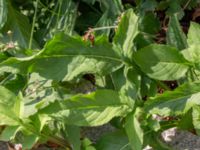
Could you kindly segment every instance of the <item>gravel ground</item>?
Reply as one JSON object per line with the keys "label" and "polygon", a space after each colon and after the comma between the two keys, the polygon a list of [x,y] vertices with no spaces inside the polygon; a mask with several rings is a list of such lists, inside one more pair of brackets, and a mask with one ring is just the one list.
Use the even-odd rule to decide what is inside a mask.
{"label": "gravel ground", "polygon": [[[193,134],[189,132],[185,131],[177,130],[176,128],[172,128],[163,132],[161,136],[162,136],[163,140],[169,145],[172,146],[173,150],[200,150],[200,137]],[[83,134],[88,137],[88,138],[92,140],[92,142],[96,142],[102,134],[107,133],[105,132],[116,130],[110,125],[108,124],[103,126],[91,128],[83,128],[84,132]],[[148,150],[153,150],[150,148],[148,148]]]}
{"label": "gravel ground", "polygon": [[163,132],[162,136],[165,142],[171,146],[172,146],[174,150],[200,150],[200,137],[193,134],[189,132],[185,131],[177,130],[176,128],[172,128],[168,130],[167,130],[164,132]]}

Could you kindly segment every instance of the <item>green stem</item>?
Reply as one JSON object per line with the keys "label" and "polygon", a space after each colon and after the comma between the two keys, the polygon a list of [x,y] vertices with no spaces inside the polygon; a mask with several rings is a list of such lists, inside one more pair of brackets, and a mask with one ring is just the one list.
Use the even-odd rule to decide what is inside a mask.
{"label": "green stem", "polygon": [[49,135],[51,136],[44,134],[46,133],[41,133],[36,130],[38,129],[33,128],[35,127],[31,125],[23,122],[22,120],[18,120],[18,121],[22,127],[34,134],[42,138],[47,139],[51,142],[52,142],[59,145],[64,148],[70,148],[68,149],[72,150],[71,146],[69,142],[61,138],[55,136]]}
{"label": "green stem", "polygon": [[61,12],[61,11],[63,0],[60,0],[59,3],[58,13],[57,18],[57,22],[56,23],[58,24]]}
{"label": "green stem", "polygon": [[184,5],[183,10],[185,10],[191,1],[192,0],[188,0],[186,4]]}
{"label": "green stem", "polygon": [[51,10],[46,6],[44,5],[46,4],[44,4],[39,0],[39,4],[48,11],[55,15],[59,15],[58,16],[60,15],[56,12],[52,10]]}
{"label": "green stem", "polygon": [[106,26],[102,27],[99,27],[90,29],[93,31],[101,30],[110,29],[114,29],[118,27],[119,26]]}
{"label": "green stem", "polygon": [[36,3],[34,15],[32,25],[30,38],[29,43],[28,49],[31,49],[32,47],[33,36],[35,24],[37,15],[38,3],[39,0],[36,0]]}

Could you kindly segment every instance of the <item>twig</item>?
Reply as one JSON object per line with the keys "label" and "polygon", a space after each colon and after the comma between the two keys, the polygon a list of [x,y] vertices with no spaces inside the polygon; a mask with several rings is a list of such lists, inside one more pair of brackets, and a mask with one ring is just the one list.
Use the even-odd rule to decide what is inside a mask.
{"label": "twig", "polygon": [[192,0],[188,0],[186,4],[184,5],[183,10],[185,10],[191,1]]}

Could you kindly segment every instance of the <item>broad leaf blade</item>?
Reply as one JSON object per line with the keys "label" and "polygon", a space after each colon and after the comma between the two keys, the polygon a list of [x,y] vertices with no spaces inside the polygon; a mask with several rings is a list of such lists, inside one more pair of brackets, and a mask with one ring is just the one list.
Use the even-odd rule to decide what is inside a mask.
{"label": "broad leaf blade", "polygon": [[96,145],[95,146],[96,149],[99,150],[112,150],[110,149],[117,150],[131,150],[131,149],[128,139],[126,135],[123,131],[117,130],[117,131],[105,134],[105,135],[98,140]]}
{"label": "broad leaf blade", "polygon": [[96,126],[104,124],[111,120],[113,117],[122,116],[126,115],[129,111],[130,112],[133,106],[131,106],[132,103],[127,99],[120,99],[120,95],[116,92],[109,90],[100,90],[90,94],[84,95],[78,95],[66,100],[62,101],[56,101],[52,103],[40,110],[39,111],[40,114],[47,114],[51,116],[56,118],[56,120],[60,120],[64,121],[68,124],[76,125],[81,126]]}
{"label": "broad leaf blade", "polygon": [[99,75],[105,75],[110,73],[116,70],[122,66],[122,63],[120,58],[112,48],[112,44],[108,43],[105,37],[96,38],[95,45],[91,47],[91,45],[79,38],[74,38],[63,34],[59,34],[46,44],[44,50],[40,52],[36,55],[32,57],[20,59],[15,58],[11,58],[5,61],[0,64],[0,70],[3,72],[14,72],[14,73],[18,72],[22,73],[35,72],[39,73],[43,77],[60,81],[61,80],[71,80],[80,75],[87,73],[91,73]]}
{"label": "broad leaf blade", "polygon": [[170,17],[169,26],[168,24],[167,39],[167,43],[172,46],[174,46],[180,50],[184,49],[188,47],[186,37],[184,33],[181,28],[180,24],[176,15],[174,15]]}
{"label": "broad leaf blade", "polygon": [[138,117],[140,110],[141,109],[135,109],[137,110],[133,113],[129,114],[126,118],[125,129],[129,139],[130,144],[133,150],[141,150],[143,145],[143,138],[144,134],[142,129],[140,125],[140,122],[138,121]]}
{"label": "broad leaf blade", "polygon": [[163,95],[158,95],[155,97],[148,100],[144,107],[147,112],[153,114],[158,114],[162,116],[179,115],[184,114],[189,111],[192,107],[196,105],[200,105],[199,96],[200,98],[200,82],[195,82],[191,83],[187,83],[179,87],[173,91],[169,91],[162,94]]}
{"label": "broad leaf blade", "polygon": [[16,134],[19,129],[19,126],[9,126],[7,127],[3,130],[3,131],[0,136],[0,140],[4,141],[8,141],[13,140]]}
{"label": "broad leaf blade", "polygon": [[188,33],[187,37],[188,35],[188,39],[187,40],[189,45],[196,44],[200,44],[200,33],[199,35],[200,31],[200,25],[194,22],[191,22],[190,25]]}
{"label": "broad leaf blade", "polygon": [[0,125],[17,125],[19,120],[18,121],[19,117],[18,119],[19,112],[17,112],[21,110],[17,110],[16,112],[15,108],[17,108],[17,106],[20,100],[20,97],[18,97],[11,92],[5,88],[1,86],[0,87]]}
{"label": "broad leaf blade", "polygon": [[151,45],[146,47],[142,49],[135,53],[134,54],[133,58],[136,63],[141,69],[144,73],[145,73],[150,77],[154,79],[163,80],[175,80],[180,78],[184,76],[188,69],[187,61],[184,58],[178,51],[178,50],[172,47],[163,45],[153,44]]}
{"label": "broad leaf blade", "polygon": [[192,63],[193,63],[193,64],[195,68],[196,69],[200,70],[200,46],[195,44],[196,45],[192,45],[188,48],[182,51],[182,53],[187,60]]}
{"label": "broad leaf blade", "polygon": [[118,26],[116,34],[114,38],[114,43],[119,52],[125,55],[130,57],[130,56],[132,49],[133,45],[133,41],[136,36],[138,33],[138,18],[134,13],[132,9],[131,9],[127,11],[123,14],[123,15],[120,22],[119,26]]}
{"label": "broad leaf blade", "polygon": [[200,135],[200,107],[198,106],[194,106],[192,110],[192,121],[195,129],[198,135]]}

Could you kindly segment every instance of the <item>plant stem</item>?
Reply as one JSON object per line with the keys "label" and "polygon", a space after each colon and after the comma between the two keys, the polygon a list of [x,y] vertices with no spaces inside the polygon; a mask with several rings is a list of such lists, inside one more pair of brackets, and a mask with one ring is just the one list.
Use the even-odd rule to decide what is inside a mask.
{"label": "plant stem", "polygon": [[32,47],[33,36],[35,24],[37,15],[38,3],[39,0],[36,0],[35,10],[32,24],[31,32],[29,44],[28,49],[31,49]]}
{"label": "plant stem", "polygon": [[102,27],[99,27],[90,29],[93,31],[101,30],[110,29],[114,29],[118,27],[116,26],[106,26]]}
{"label": "plant stem", "polygon": [[191,1],[192,0],[188,0],[186,4],[184,5],[183,10],[185,10]]}
{"label": "plant stem", "polygon": [[57,17],[56,20],[57,18],[56,24],[58,24],[61,13],[61,9],[63,1],[64,0],[60,0],[58,4],[59,4],[58,13]]}
{"label": "plant stem", "polygon": [[28,124],[23,122],[20,118],[19,120],[17,120],[21,126],[33,134],[34,134],[44,139],[48,139],[49,141],[59,145],[60,146],[64,148],[70,148],[68,149],[72,150],[71,146],[69,142],[59,137],[50,135],[46,135],[45,133],[38,132],[36,128],[35,130],[35,127],[32,125],[28,123]]}
{"label": "plant stem", "polygon": [[46,6],[44,5],[46,4],[44,4],[39,0],[39,4],[48,11],[55,15],[59,15],[58,16],[60,15],[56,12],[52,10],[51,10]]}

